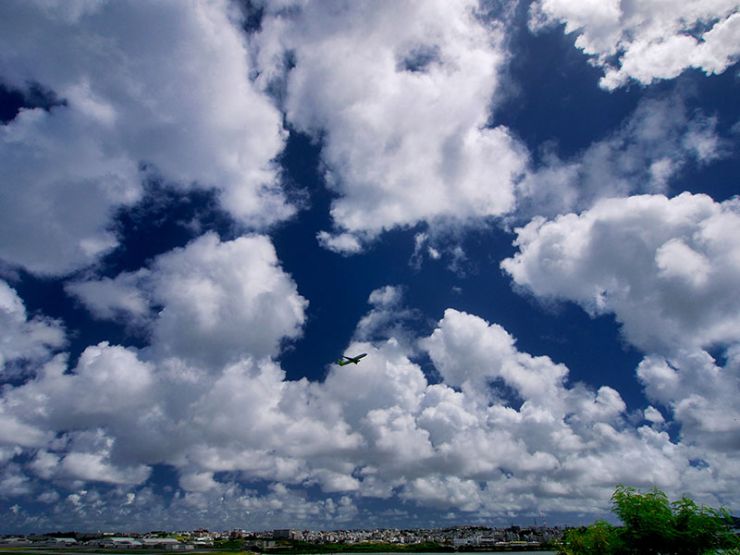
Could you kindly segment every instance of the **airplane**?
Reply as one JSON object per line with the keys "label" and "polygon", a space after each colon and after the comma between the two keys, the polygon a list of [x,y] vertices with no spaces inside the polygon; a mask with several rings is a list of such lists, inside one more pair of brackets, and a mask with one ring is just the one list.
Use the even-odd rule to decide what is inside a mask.
{"label": "airplane", "polygon": [[363,357],[367,356],[367,353],[363,353],[354,357],[349,357],[344,354],[342,359],[337,360],[336,363],[340,366],[344,366],[351,363],[358,364]]}

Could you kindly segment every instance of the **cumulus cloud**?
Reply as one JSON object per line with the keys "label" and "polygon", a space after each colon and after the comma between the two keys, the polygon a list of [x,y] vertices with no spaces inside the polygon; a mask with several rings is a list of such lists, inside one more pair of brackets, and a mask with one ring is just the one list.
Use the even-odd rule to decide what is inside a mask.
{"label": "cumulus cloud", "polygon": [[632,114],[622,123],[619,129],[570,158],[563,159],[553,152],[545,152],[541,163],[528,171],[524,179],[517,185],[518,205],[513,217],[521,220],[537,215],[548,217],[589,208],[601,198],[622,197],[637,193],[666,193],[670,188],[671,181],[689,163],[700,165],[707,164],[724,156],[726,152],[726,143],[716,132],[716,119],[700,113],[689,114],[684,97],[678,92],[667,97],[643,99]]}
{"label": "cumulus cloud", "polygon": [[[740,248],[735,238],[740,232],[740,206],[735,198],[719,204],[706,196],[685,193],[670,199],[660,195],[605,200],[579,215],[569,214],[550,221],[538,219],[517,231],[518,253],[501,263],[516,285],[540,298],[574,301],[593,315],[612,313],[621,324],[624,338],[647,354],[636,370],[648,398],[669,410],[680,427],[683,444],[694,449],[698,459],[713,458],[716,464],[724,464],[722,452],[737,452],[740,420],[734,399],[740,391],[737,368],[740,339],[740,288]],[[653,406],[643,414],[648,421],[662,426],[665,417]],[[719,365],[708,351],[723,353],[727,362]]]}
{"label": "cumulus cloud", "polygon": [[[223,242],[213,233],[208,233],[187,245],[157,257],[150,268],[133,273],[124,273],[112,278],[70,283],[66,289],[82,300],[98,318],[130,318],[149,323],[155,356],[159,358],[171,356],[209,367],[220,367],[225,363],[249,355],[259,358],[276,354],[282,340],[297,337],[304,321],[307,302],[299,295],[295,284],[280,267],[274,247],[267,237],[258,235],[246,236]],[[150,312],[152,306],[162,307],[155,315]]]}
{"label": "cumulus cloud", "polygon": [[555,400],[555,392],[567,373],[566,367],[553,364],[545,357],[538,359],[516,351],[514,340],[502,327],[495,324],[491,326],[482,319],[448,309],[443,320],[430,338],[423,341],[423,346],[429,353],[444,382],[454,387],[461,387],[468,396],[475,397],[479,392],[490,393],[488,385],[498,379],[513,387],[520,398],[527,399],[532,397]]}
{"label": "cumulus cloud", "polygon": [[[740,411],[735,400],[740,389],[740,347],[735,345],[729,350],[726,364],[722,367],[708,354],[702,351],[684,352],[672,357],[648,356],[643,359],[637,369],[638,377],[645,387],[648,397],[671,409],[676,420],[681,423],[682,438],[689,443],[705,448],[707,457],[716,451],[732,453],[740,450]],[[662,415],[654,410],[645,418],[662,424]]]}
{"label": "cumulus cloud", "polygon": [[[723,452],[706,443],[703,467],[690,464],[698,448],[674,442],[655,426],[632,426],[620,394],[609,387],[592,388],[568,382],[568,369],[546,357],[520,352],[509,332],[474,315],[448,309],[430,336],[418,338],[418,348],[427,353],[442,381],[432,384],[412,357],[417,350],[392,336],[349,344],[348,350],[369,353],[360,365],[332,366],[324,382],[288,381],[276,361],[248,357],[205,372],[196,361],[169,353],[165,359],[155,347],[141,351],[103,344],[85,350],[75,368],[68,370],[63,356],[53,359],[29,383],[4,389],[0,409],[34,433],[34,442],[18,443],[16,434],[4,437],[7,447],[32,456],[5,462],[8,495],[19,499],[52,489],[72,511],[100,511],[109,516],[116,506],[148,511],[182,508],[182,519],[205,509],[228,521],[248,512],[258,520],[268,509],[273,517],[314,523],[333,518],[352,523],[363,497],[397,497],[443,510],[472,511],[491,516],[531,510],[558,511],[603,511],[614,483],[623,482],[662,486],[670,491],[698,491],[708,503],[724,493],[738,473],[722,459]],[[145,481],[151,464],[169,464],[179,472],[180,484],[169,504],[152,498]],[[382,312],[401,303],[397,289],[388,286],[372,293],[373,310]],[[242,485],[258,479],[272,484],[270,491],[258,495]],[[114,485],[119,493],[101,493],[94,488],[97,481]],[[303,488],[317,484],[325,497],[309,498]],[[657,388],[654,403],[670,402]],[[646,370],[644,380],[657,383]],[[168,517],[151,513],[165,523]],[[57,511],[47,518],[61,518]]]}
{"label": "cumulus cloud", "polygon": [[127,319],[137,321],[148,318],[151,310],[150,301],[138,285],[148,277],[148,271],[143,270],[134,273],[124,273],[112,278],[105,277],[99,280],[89,281],[74,281],[65,283],[66,292],[80,299],[88,310],[98,319]]}
{"label": "cumulus cloud", "polygon": [[[70,493],[61,496],[55,492],[45,492],[38,496],[39,501],[49,504],[48,510],[40,514],[31,513],[17,505],[14,511],[7,511],[6,525],[17,531],[32,531],[40,529],[71,529],[79,527],[80,520],[97,529],[115,528],[131,530],[150,530],[154,522],[163,529],[236,528],[270,529],[275,526],[325,529],[351,520],[359,511],[349,496],[328,496],[311,500],[304,492],[275,485],[260,493],[235,482],[227,482],[210,492],[175,493],[172,497],[147,487],[138,488],[134,493],[125,487],[100,488],[92,486],[72,488]],[[39,485],[29,482],[25,488]]]}
{"label": "cumulus cloud", "polygon": [[320,231],[317,235],[317,239],[320,245],[327,249],[344,255],[355,254],[362,251],[362,245],[359,239],[351,233],[345,232],[334,234],[324,231]]}
{"label": "cumulus cloud", "polygon": [[110,450],[114,442],[111,438],[104,438],[103,442],[97,441],[92,447],[95,451],[68,451],[61,460],[58,470],[58,476],[75,480],[89,481],[112,484],[139,484],[145,481],[150,473],[150,468],[142,464],[127,466],[116,465],[110,461]]}
{"label": "cumulus cloud", "polygon": [[605,200],[579,215],[572,213],[547,221],[539,217],[517,231],[516,245],[520,252],[502,262],[502,268],[510,274],[515,284],[539,297],[574,301],[593,315],[613,313],[621,324],[626,339],[645,352],[673,352],[680,348],[703,348],[740,341],[740,246],[735,239],[740,233],[740,205],[735,198],[719,204],[707,196],[684,193],[671,199],[661,195],[647,195]]}
{"label": "cumulus cloud", "polygon": [[605,70],[599,86],[609,90],[625,85],[631,78],[646,86],[656,80],[674,78],[688,68],[697,68],[708,74],[722,73],[737,60],[740,53],[740,14],[735,0],[721,0],[710,2],[699,0],[660,2],[656,1],[632,3],[615,1],[601,2],[562,0],[538,0],[530,7],[530,28],[536,31],[546,25],[564,24],[565,33],[576,33],[575,45],[590,57],[591,61]]}
{"label": "cumulus cloud", "polygon": [[3,332],[0,336],[0,371],[6,374],[12,371],[11,366],[30,362],[36,364],[46,358],[56,349],[63,347],[66,342],[65,334],[61,324],[57,321],[38,316],[29,318],[25,306],[15,290],[9,286],[7,282],[0,280],[0,328]]}
{"label": "cumulus cloud", "polygon": [[371,310],[361,318],[356,327],[354,335],[354,340],[361,341],[377,340],[392,337],[398,340],[404,340],[407,345],[411,345],[413,341],[411,340],[412,332],[408,329],[409,323],[419,317],[418,312],[403,306],[404,291],[402,287],[389,285],[376,289],[369,294],[368,302],[371,306]]}
{"label": "cumulus cloud", "polygon": [[0,129],[0,177],[4,191],[0,214],[0,258],[43,275],[65,273],[88,264],[117,244],[116,237],[107,230],[113,210],[139,200],[142,179],[153,174],[186,187],[192,186],[217,189],[222,206],[241,222],[254,228],[288,216],[292,210],[283,199],[272,160],[282,149],[285,137],[279,112],[249,81],[249,57],[238,11],[226,1],[216,0],[197,4],[171,1],[148,5],[134,2],[92,3],[3,2],[0,12],[0,77],[6,85],[25,91],[34,82],[53,92],[60,102],[49,110],[39,108],[21,111],[14,120]]}
{"label": "cumulus cloud", "polygon": [[357,252],[364,242],[391,228],[446,218],[461,220],[499,215],[511,209],[514,202],[513,183],[523,169],[527,155],[505,127],[488,127],[489,107],[497,90],[498,72],[505,59],[502,30],[478,17],[476,2],[394,2],[390,11],[386,2],[303,2],[286,11],[284,2],[266,3],[266,12],[256,44],[258,64],[262,72],[258,81],[269,87],[283,82],[286,117],[294,127],[321,139],[325,176],[330,187],[339,195],[330,208],[335,229],[321,233],[318,240],[328,248],[346,253]]}

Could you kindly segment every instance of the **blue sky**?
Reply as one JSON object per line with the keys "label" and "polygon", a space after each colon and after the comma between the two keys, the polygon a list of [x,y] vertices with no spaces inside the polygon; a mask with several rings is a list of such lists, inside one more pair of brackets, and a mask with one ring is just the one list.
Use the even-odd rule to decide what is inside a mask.
{"label": "blue sky", "polygon": [[[4,533],[60,529],[331,528],[587,522],[608,513],[610,493],[619,482],[740,510],[740,411],[740,206],[736,197],[738,172],[740,15],[734,2],[676,2],[671,10],[658,3],[411,1],[398,2],[224,1],[204,2],[4,2],[0,8],[0,330],[0,502]],[[339,355],[368,352],[360,365],[336,366]]]}

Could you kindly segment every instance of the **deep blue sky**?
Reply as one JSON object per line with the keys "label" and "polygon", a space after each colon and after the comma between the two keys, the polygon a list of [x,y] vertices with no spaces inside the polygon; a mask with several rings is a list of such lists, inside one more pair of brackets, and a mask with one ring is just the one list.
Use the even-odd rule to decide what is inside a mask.
{"label": "deep blue sky", "polygon": [[[241,218],[229,203],[230,170],[191,168],[188,157],[203,155],[202,164],[218,166],[240,135],[225,137],[209,128],[220,116],[177,122],[177,108],[169,114],[179,134],[193,126],[196,145],[190,155],[171,152],[190,144],[180,137],[168,143],[170,128],[156,129],[145,120],[121,124],[122,118],[136,118],[139,101],[122,100],[121,81],[97,83],[94,64],[101,62],[87,55],[59,55],[72,74],[84,68],[66,89],[53,67],[49,70],[50,52],[29,50],[28,59],[38,61],[39,71],[25,74],[14,67],[22,60],[0,54],[0,115],[8,170],[2,173],[2,199],[15,203],[36,193],[33,179],[61,188],[77,178],[64,161],[90,164],[80,182],[95,182],[95,164],[102,165],[102,183],[120,169],[106,170],[102,160],[129,157],[137,168],[139,201],[90,201],[71,199],[83,210],[101,210],[96,233],[109,232],[118,245],[80,263],[79,258],[50,271],[18,253],[13,237],[22,237],[29,229],[6,224],[0,254],[2,277],[25,307],[26,316],[11,312],[11,303],[0,306],[8,315],[1,362],[5,360],[0,505],[5,514],[14,514],[0,532],[39,531],[55,527],[356,527],[371,522],[374,526],[443,525],[456,523],[531,524],[536,517],[554,523],[580,522],[604,514],[618,472],[597,460],[600,440],[609,442],[611,460],[623,451],[626,464],[636,464],[635,486],[666,488],[671,495],[687,493],[702,501],[738,509],[736,491],[730,485],[737,473],[730,459],[737,448],[737,424],[708,424],[712,415],[680,407],[701,380],[701,371],[684,361],[698,353],[711,353],[724,368],[695,400],[721,407],[737,390],[737,322],[732,320],[737,284],[731,285],[737,239],[733,221],[718,229],[727,252],[724,266],[717,250],[693,237],[707,264],[713,265],[706,303],[728,306],[725,332],[698,338],[672,318],[673,290],[658,290],[656,309],[648,316],[666,325],[655,333],[658,340],[624,335],[647,314],[630,302],[642,287],[650,287],[641,277],[657,270],[639,266],[617,269],[609,303],[598,315],[588,313],[586,301],[568,287],[579,283],[585,292],[611,253],[596,253],[579,276],[553,275],[554,296],[541,293],[548,286],[502,270],[501,263],[524,251],[516,245],[518,230],[540,212],[546,220],[569,213],[572,219],[597,213],[594,204],[601,196],[624,200],[641,192],[668,200],[684,192],[707,194],[716,203],[727,201],[726,213],[735,215],[740,158],[736,152],[740,106],[740,65],[730,65],[717,75],[687,68],[676,77],[647,84],[633,80],[613,90],[599,87],[599,80],[606,70],[574,45],[575,36],[556,24],[535,33],[527,27],[529,4],[520,3],[504,26],[501,48],[507,54],[499,67],[496,93],[486,112],[489,129],[504,125],[525,162],[514,182],[544,183],[545,170],[578,165],[563,186],[565,191],[586,191],[594,176],[586,171],[601,146],[611,153],[603,159],[603,191],[562,209],[533,201],[520,213],[518,205],[528,202],[519,191],[511,209],[483,217],[445,212],[384,226],[382,233],[347,226],[332,219],[331,208],[345,198],[352,209],[371,214],[371,200],[384,194],[353,188],[352,179],[374,164],[363,159],[363,145],[350,145],[355,122],[346,118],[345,97],[322,99],[336,83],[327,81],[326,90],[300,72],[308,73],[324,44],[318,39],[345,30],[353,40],[351,25],[382,24],[339,10],[332,17],[349,17],[349,32],[339,18],[320,32],[315,21],[322,21],[319,13],[275,12],[269,5],[247,21],[252,82],[265,107],[254,99],[234,109],[234,118],[263,109],[282,126],[282,142],[271,165],[286,203],[296,211],[289,217],[262,217],[273,209],[265,203],[261,214]],[[192,241],[213,232],[222,245],[255,233],[268,237],[277,258],[269,274],[272,289],[255,315],[238,314],[242,300],[228,297],[259,289],[263,281],[244,283],[244,291],[229,280],[215,332],[222,337],[203,337],[183,307],[188,295],[199,296],[197,285],[184,298],[176,294],[191,275],[218,284],[232,266],[244,263],[241,280],[253,267],[264,273],[254,242],[230,259],[190,254]],[[439,456],[435,428],[415,409],[381,400],[373,411],[354,421],[352,395],[365,407],[365,394],[401,397],[414,388],[402,364],[418,365],[428,383],[448,388],[478,420],[451,436],[461,441]],[[434,444],[428,465],[393,459],[380,445],[401,420],[387,428],[371,428],[394,411],[408,412]],[[78,403],[88,403],[82,378],[75,385],[71,405],[41,369],[57,353],[65,353],[63,377],[83,378],[149,400],[143,405],[107,400],[111,408],[88,413]],[[109,290],[107,300],[117,310],[115,317],[100,316],[93,297],[75,296],[70,288],[79,283],[125,282],[147,301],[146,312],[125,311]],[[227,397],[198,398],[216,387],[229,362],[271,360],[284,371],[286,382],[274,389],[260,389],[271,379],[253,372]],[[60,121],[38,135],[54,147],[28,147],[45,164],[60,168],[58,183],[25,170],[31,155],[15,146],[23,143],[19,120],[32,109]],[[279,28],[271,26],[282,17],[309,30],[293,42],[284,57],[292,61],[271,81],[259,81],[266,74],[263,37]],[[485,337],[445,342],[444,352],[421,339],[433,336],[449,338],[455,313],[466,313],[460,323],[475,329],[474,316],[487,322],[492,338],[500,325],[515,341],[515,350],[504,356]],[[75,161],[76,149],[93,149],[65,138],[65,127],[85,133],[85,127],[64,111],[89,109],[99,120],[101,154]],[[569,369],[567,377],[541,399],[516,380],[524,378],[532,356],[551,360],[534,371],[536,390],[553,362]],[[686,242],[693,228],[646,222],[644,234],[625,235],[623,240],[651,246],[653,233],[665,235],[657,247]],[[354,341],[365,339],[374,349],[345,384],[334,362]],[[135,353],[139,359],[106,368],[103,355],[83,371],[84,353],[104,341]],[[74,35],[76,27],[102,32],[119,24],[101,14],[85,14],[77,23],[48,23],[62,37]],[[664,359],[678,376],[673,394],[648,376],[638,379],[636,368]],[[339,253],[317,240],[317,233],[347,231],[360,238],[360,253]],[[603,385],[618,393],[625,405],[613,415],[598,420],[589,411],[603,401]],[[651,164],[668,159],[674,170],[661,191],[647,183]],[[158,67],[159,58],[123,43],[121,57],[130,53],[131,67]],[[454,457],[476,457],[478,447],[493,452],[492,468],[470,469]],[[546,433],[546,419],[529,429],[527,407],[553,415],[563,425]],[[308,302],[297,321],[281,315],[286,298],[295,298],[295,291]],[[157,386],[123,390],[141,375],[133,366],[148,364]],[[369,295],[386,286],[394,287],[401,300],[373,307]],[[392,316],[363,338],[357,327],[364,315]],[[55,18],[8,5],[6,14],[32,26],[32,18]],[[63,329],[65,340],[37,339],[35,325]],[[658,132],[640,128],[646,118],[666,107]],[[150,139],[165,145],[150,161],[137,145]],[[248,120],[239,133],[257,137],[264,120]],[[160,323],[174,313],[182,344]],[[711,151],[702,159],[690,149],[699,136]],[[561,394],[567,407],[562,417],[548,403]],[[518,370],[490,372],[502,356]],[[312,419],[319,423],[305,435],[293,431]],[[692,474],[694,466],[714,473],[714,481]],[[354,432],[364,447],[340,445]],[[288,385],[306,377],[316,391]],[[579,409],[581,382],[592,399]],[[396,336],[405,350],[399,356],[387,340]],[[394,440],[399,454],[415,435]],[[444,62],[438,50],[430,49],[430,65]],[[638,461],[653,461],[657,473],[647,473]],[[448,185],[462,197],[465,184],[452,180]],[[503,171],[489,158],[491,180]],[[166,426],[153,414],[137,420],[156,405]],[[390,196],[392,179],[375,185]],[[53,216],[32,226],[53,229]],[[186,89],[172,97],[173,106],[190,94]],[[578,459],[591,461],[592,475],[578,465]],[[275,327],[266,340],[254,329]],[[221,91],[209,92],[218,112]],[[435,121],[418,122],[419,128],[435,130]],[[427,164],[426,156],[406,161],[421,167]],[[32,351],[23,338],[47,346]],[[401,136],[408,131],[401,122],[391,122]],[[704,429],[720,435],[698,441]],[[59,229],[76,220],[66,212]],[[188,343],[202,345],[196,355],[188,352]],[[277,390],[274,404],[259,400]],[[188,118],[199,105],[184,103]],[[675,324],[681,333],[663,341]],[[426,236],[421,251],[415,251],[416,239]],[[183,27],[178,33],[198,33],[197,27]],[[284,387],[305,391],[288,397]],[[651,421],[649,406],[663,415]],[[242,330],[228,330],[230,317]],[[106,105],[118,115],[106,120]],[[485,399],[488,385],[498,396]],[[182,165],[168,166],[169,155]],[[654,460],[661,448],[666,461]],[[155,18],[156,14],[138,14],[136,17]],[[510,480],[501,487],[498,475]]]}

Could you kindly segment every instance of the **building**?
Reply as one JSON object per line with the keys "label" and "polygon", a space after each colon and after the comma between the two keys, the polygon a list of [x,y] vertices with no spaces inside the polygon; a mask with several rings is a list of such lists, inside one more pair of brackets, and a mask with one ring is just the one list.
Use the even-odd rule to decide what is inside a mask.
{"label": "building", "polygon": [[175,551],[180,551],[193,550],[194,546],[191,544],[185,544],[174,538],[168,538],[145,538],[141,540],[144,547],[172,550]]}
{"label": "building", "polygon": [[295,540],[302,539],[302,534],[300,531],[291,529],[277,529],[273,531],[272,538],[276,540]]}
{"label": "building", "polygon": [[142,542],[131,537],[110,537],[106,538],[103,538],[94,542],[100,547],[121,549],[134,548],[138,548],[143,546]]}

